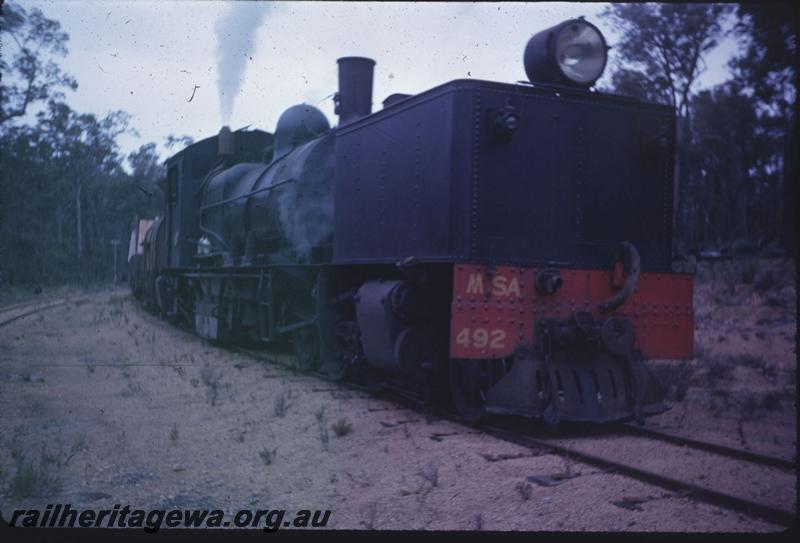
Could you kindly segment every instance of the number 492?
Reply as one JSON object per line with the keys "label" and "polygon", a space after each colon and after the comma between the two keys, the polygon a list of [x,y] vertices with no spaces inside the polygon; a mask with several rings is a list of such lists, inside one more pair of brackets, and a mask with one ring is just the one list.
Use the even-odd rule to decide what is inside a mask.
{"label": "number 492", "polygon": [[472,329],[465,327],[456,335],[456,343],[467,349],[471,347],[482,349],[488,347],[490,349],[501,349],[505,348],[506,331],[502,329],[498,329],[488,330],[484,328],[476,328]]}

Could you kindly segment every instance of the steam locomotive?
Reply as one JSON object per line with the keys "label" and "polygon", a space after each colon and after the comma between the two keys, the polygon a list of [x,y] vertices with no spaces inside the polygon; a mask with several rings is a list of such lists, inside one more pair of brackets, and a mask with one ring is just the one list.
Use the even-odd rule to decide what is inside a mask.
{"label": "steam locomotive", "polygon": [[673,108],[591,90],[605,68],[608,47],[598,28],[579,17],[533,35],[523,53],[528,82],[504,83],[465,79],[451,81],[414,95],[392,94],[372,113],[373,60],[354,56],[338,59],[339,90],[334,97],[339,124],[332,129],[321,111],[302,103],[281,114],[275,132],[222,129],[217,135],[192,144],[167,160],[164,216],[135,224],[131,237],[132,289],[150,307],[212,341],[291,346],[297,369],[324,368],[331,380],[359,379],[377,387],[393,387],[423,402],[449,402],[468,421],[490,414],[601,422],[643,417],[663,410],[663,389],[647,369],[647,358],[691,358],[693,347],[692,277],[671,271],[675,121]]}

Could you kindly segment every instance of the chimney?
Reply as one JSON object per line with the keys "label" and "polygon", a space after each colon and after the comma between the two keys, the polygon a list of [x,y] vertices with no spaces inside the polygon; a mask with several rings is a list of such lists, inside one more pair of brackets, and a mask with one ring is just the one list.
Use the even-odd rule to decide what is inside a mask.
{"label": "chimney", "polygon": [[371,113],[372,105],[372,97],[373,75],[375,61],[371,59],[362,57],[342,57],[338,61],[339,90],[334,98],[336,106],[335,113],[340,116],[340,125],[345,125]]}
{"label": "chimney", "polygon": [[222,156],[234,155],[234,137],[229,127],[227,126],[223,126],[218,135],[218,154]]}

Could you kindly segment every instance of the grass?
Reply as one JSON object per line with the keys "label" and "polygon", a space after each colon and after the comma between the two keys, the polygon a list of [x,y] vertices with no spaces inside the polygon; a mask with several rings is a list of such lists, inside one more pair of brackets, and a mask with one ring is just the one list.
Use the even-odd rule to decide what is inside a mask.
{"label": "grass", "polygon": [[366,506],[364,510],[366,519],[361,521],[361,524],[363,524],[367,530],[375,530],[375,522],[377,514],[377,506],[376,502],[372,502]]}
{"label": "grass", "polygon": [[327,451],[329,447],[329,436],[328,432],[327,425],[323,422],[319,424],[319,434],[321,446],[323,451]]}
{"label": "grass", "polygon": [[533,489],[532,484],[522,481],[524,482],[516,482],[515,488],[523,499],[525,501],[529,500],[532,495]]}
{"label": "grass", "polygon": [[42,463],[45,464],[56,465],[54,466],[60,467],[62,460],[64,454],[60,451],[55,453],[51,453],[47,451],[46,446],[43,444],[41,448],[40,458]]}
{"label": "grass", "polygon": [[714,386],[720,381],[731,379],[736,367],[736,362],[735,358],[727,357],[716,357],[705,362],[704,365],[706,371],[705,375],[709,386]]}
{"label": "grass", "polygon": [[762,394],[750,393],[741,404],[740,417],[741,420],[747,421],[772,416],[763,411],[780,411],[783,407],[783,401],[786,395],[780,391],[772,391]]}
{"label": "grass", "polygon": [[667,399],[671,401],[683,401],[694,376],[694,369],[691,363],[687,361],[682,361],[679,363],[669,363],[655,364],[651,367],[652,371],[656,377],[667,388]]}
{"label": "grass", "polygon": [[271,465],[275,460],[277,453],[277,448],[272,449],[271,451],[265,447],[262,451],[259,452],[259,456],[265,465]]}
{"label": "grass", "polygon": [[419,471],[419,475],[433,487],[437,487],[439,480],[439,473],[438,466],[432,463],[428,463]]}
{"label": "grass", "polygon": [[754,280],[758,271],[758,266],[756,261],[751,260],[744,263],[741,272],[741,281],[746,284],[751,284]]}
{"label": "grass", "polygon": [[754,290],[760,294],[764,294],[765,293],[777,285],[777,278],[771,269],[767,269],[760,273],[758,275],[755,279],[753,286]]}
{"label": "grass", "polygon": [[50,472],[47,464],[52,463],[52,459],[43,459],[37,464],[29,461],[21,451],[15,450],[11,452],[15,463],[15,472],[8,485],[8,494],[17,499],[23,499],[31,497],[48,497],[58,493],[62,487],[62,483],[58,476]]}
{"label": "grass", "polygon": [[345,418],[341,418],[334,423],[331,427],[337,437],[342,437],[347,435],[351,433],[353,428],[351,423]]}
{"label": "grass", "polygon": [[212,406],[215,406],[219,395],[220,381],[222,377],[222,373],[221,370],[216,369],[208,363],[206,363],[201,370],[200,376],[200,380],[206,387],[207,398],[208,398]]}
{"label": "grass", "polygon": [[765,300],[764,304],[770,307],[778,309],[785,309],[787,302],[783,298],[773,295],[768,295]]}
{"label": "grass", "polygon": [[782,394],[777,391],[772,391],[764,395],[761,400],[761,406],[765,409],[769,410],[776,411],[781,409]]}
{"label": "grass", "polygon": [[127,369],[123,369],[122,374],[124,378],[127,385],[127,389],[121,393],[121,396],[126,397],[131,397],[143,393],[143,389],[141,384],[134,382],[132,373]]}
{"label": "grass", "polygon": [[778,374],[775,366],[769,363],[760,356],[747,353],[730,357],[730,364],[734,366],[739,366],[751,368],[760,371],[761,374],[766,377],[774,377]]}
{"label": "grass", "polygon": [[71,458],[80,452],[90,450],[87,444],[85,435],[81,434],[73,445],[70,449],[70,454],[64,459],[64,464],[67,464]]}
{"label": "grass", "polygon": [[741,409],[741,418],[744,420],[748,420],[753,419],[758,409],[758,402],[756,398],[753,394],[749,394],[743,403]]}
{"label": "grass", "polygon": [[732,285],[737,284],[749,285],[755,291],[761,294],[781,285],[783,280],[794,266],[793,260],[786,258],[779,261],[754,257],[737,257],[729,260],[709,261],[699,261],[694,277],[698,283],[711,283]]}
{"label": "grass", "polygon": [[178,443],[179,437],[179,431],[177,423],[174,423],[169,435],[170,441],[174,444]]}
{"label": "grass", "polygon": [[317,419],[319,428],[319,435],[321,446],[323,451],[327,451],[329,446],[329,436],[327,427],[326,420],[325,406],[323,404],[315,413],[315,418]]}
{"label": "grass", "polygon": [[575,475],[573,469],[575,462],[569,455],[568,451],[562,458],[564,462],[565,467],[564,468],[564,474],[567,478],[571,478]]}
{"label": "grass", "polygon": [[292,404],[288,400],[284,393],[280,393],[274,400],[274,411],[275,415],[279,417],[283,417],[291,406]]}

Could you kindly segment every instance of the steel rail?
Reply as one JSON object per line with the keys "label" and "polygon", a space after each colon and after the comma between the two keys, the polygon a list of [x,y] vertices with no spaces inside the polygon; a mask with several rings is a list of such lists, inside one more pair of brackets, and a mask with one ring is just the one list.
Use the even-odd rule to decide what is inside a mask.
{"label": "steel rail", "polygon": [[0,322],[0,327],[5,326],[15,321],[34,314],[70,303],[83,303],[91,299],[93,295],[91,295],[74,298],[70,297],[48,301],[34,302],[30,302],[23,304],[19,304],[13,308],[0,309],[0,313],[6,313],[15,309],[22,309],[25,307],[39,303],[41,306],[9,318]]}
{"label": "steel rail", "polygon": [[10,318],[2,321],[0,321],[0,327],[3,327],[15,321],[23,318],[40,312],[49,309],[55,308],[68,303],[73,300],[62,300],[54,303],[33,309]]}
{"label": "steel rail", "polygon": [[568,447],[537,438],[517,434],[504,429],[490,426],[467,424],[475,429],[483,431],[498,438],[530,448],[546,448],[594,466],[611,469],[624,475],[674,491],[687,491],[688,495],[701,501],[743,513],[785,526],[792,526],[797,520],[796,512],[786,510],[762,504],[663,475],[598,456],[574,450]]}
{"label": "steel rail", "polygon": [[33,301],[23,302],[8,306],[0,307],[0,313],[4,313],[20,309],[40,303],[43,301],[37,300]]}
{"label": "steel rail", "polygon": [[697,440],[671,433],[644,427],[635,426],[631,424],[619,424],[615,426],[628,434],[655,439],[679,445],[685,445],[693,448],[755,463],[788,470],[796,469],[796,461],[738,448]]}

